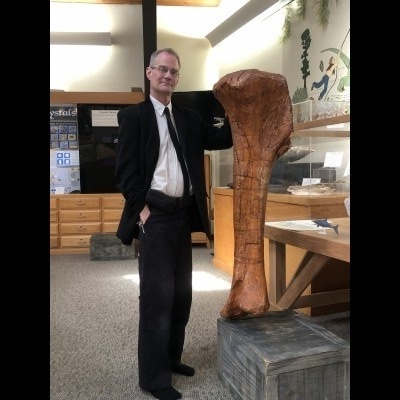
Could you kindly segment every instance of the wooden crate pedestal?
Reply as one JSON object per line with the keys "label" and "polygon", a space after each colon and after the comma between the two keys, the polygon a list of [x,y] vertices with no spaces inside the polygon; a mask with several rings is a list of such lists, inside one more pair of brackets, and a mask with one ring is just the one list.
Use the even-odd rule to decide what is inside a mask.
{"label": "wooden crate pedestal", "polygon": [[350,394],[350,347],[349,343],[295,311],[269,311],[264,317],[233,320],[218,318],[217,324],[218,366],[218,374],[220,379],[229,390],[232,396],[236,400],[349,400]]}
{"label": "wooden crate pedestal", "polygon": [[103,260],[120,260],[133,259],[137,257],[136,245],[136,241],[135,239],[131,246],[127,246],[121,243],[120,239],[116,237],[115,233],[96,233],[91,236],[90,243],[90,260],[96,261]]}

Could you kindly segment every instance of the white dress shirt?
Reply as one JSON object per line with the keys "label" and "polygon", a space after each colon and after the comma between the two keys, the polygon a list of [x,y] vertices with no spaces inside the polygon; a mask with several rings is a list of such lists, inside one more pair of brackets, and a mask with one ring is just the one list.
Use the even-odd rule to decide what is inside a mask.
{"label": "white dress shirt", "polygon": [[[179,161],[177,157],[176,151],[169,134],[166,117],[164,113],[165,106],[153,97],[150,95],[150,99],[152,102],[154,107],[159,131],[160,141],[159,157],[151,184],[151,188],[156,190],[161,191],[170,196],[177,197],[182,197],[184,192],[184,182],[182,172]],[[171,102],[166,106],[169,108],[172,122],[176,129],[176,126],[173,118]]]}

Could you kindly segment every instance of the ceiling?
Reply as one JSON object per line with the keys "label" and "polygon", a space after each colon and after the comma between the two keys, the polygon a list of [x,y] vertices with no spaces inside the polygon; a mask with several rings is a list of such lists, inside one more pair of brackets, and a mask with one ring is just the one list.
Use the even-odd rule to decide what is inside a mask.
{"label": "ceiling", "polygon": [[[240,9],[244,7],[248,3],[253,8],[257,9],[261,4],[279,0],[156,0],[157,10],[157,29],[163,33],[168,33],[180,36],[196,38],[207,38],[214,46],[214,38],[210,39],[206,36],[223,23]],[[51,3],[80,3],[118,5],[139,5],[143,3],[143,0],[50,0]],[[238,29],[237,21],[234,21],[234,27],[229,30],[233,31]],[[177,7],[167,7],[169,6],[179,6]],[[226,31],[225,26],[222,31]]]}
{"label": "ceiling", "polygon": [[[183,6],[212,7],[218,7],[221,0],[156,0],[156,5],[163,6]],[[138,4],[142,4],[142,0],[51,0],[51,2],[76,3],[82,3],[105,4],[130,4],[134,5]]]}
{"label": "ceiling", "polygon": [[[195,38],[207,38],[213,47],[247,23],[279,3],[282,8],[281,0],[156,0],[157,10],[157,30],[162,33],[168,33],[180,36]],[[50,2],[61,3],[83,3],[117,5],[139,5],[143,3],[143,0],[50,0]],[[294,0],[286,0],[287,3]],[[164,7],[166,6],[176,6],[174,7]]]}

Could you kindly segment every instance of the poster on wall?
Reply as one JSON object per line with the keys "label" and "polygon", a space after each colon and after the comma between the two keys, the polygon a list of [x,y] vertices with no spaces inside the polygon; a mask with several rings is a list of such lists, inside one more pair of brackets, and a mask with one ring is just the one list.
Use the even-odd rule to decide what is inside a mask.
{"label": "poster on wall", "polygon": [[79,155],[77,106],[77,104],[59,104],[50,106],[50,194],[57,194],[80,193],[80,178]]}

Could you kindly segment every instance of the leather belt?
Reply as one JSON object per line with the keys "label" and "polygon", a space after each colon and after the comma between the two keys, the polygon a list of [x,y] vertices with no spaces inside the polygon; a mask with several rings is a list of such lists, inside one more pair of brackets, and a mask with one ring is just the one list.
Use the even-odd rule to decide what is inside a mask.
{"label": "leather belt", "polygon": [[176,207],[182,208],[187,207],[190,205],[193,195],[188,198],[180,197],[173,197],[165,194],[165,193],[152,189],[147,192],[146,201],[148,204],[163,210],[170,212]]}
{"label": "leather belt", "polygon": [[190,204],[193,196],[189,196],[189,198],[180,197],[180,198],[171,197],[175,203],[177,207],[182,207],[180,208],[188,207]]}

